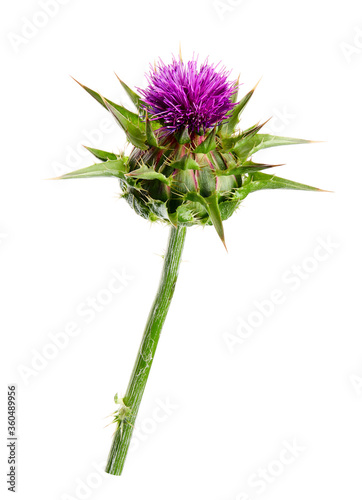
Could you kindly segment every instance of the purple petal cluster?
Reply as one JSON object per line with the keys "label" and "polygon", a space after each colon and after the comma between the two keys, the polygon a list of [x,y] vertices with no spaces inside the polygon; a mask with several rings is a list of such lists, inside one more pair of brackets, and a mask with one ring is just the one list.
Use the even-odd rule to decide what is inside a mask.
{"label": "purple petal cluster", "polygon": [[171,133],[187,126],[189,131],[196,132],[208,129],[224,120],[235,105],[231,100],[232,95],[236,92],[236,81],[227,81],[230,74],[224,67],[218,69],[219,63],[215,66],[206,61],[198,68],[197,58],[185,63],[180,59],[176,61],[175,57],[171,64],[166,64],[161,61],[146,75],[148,82],[148,86],[145,90],[140,89],[145,107],[154,119],[160,120]]}

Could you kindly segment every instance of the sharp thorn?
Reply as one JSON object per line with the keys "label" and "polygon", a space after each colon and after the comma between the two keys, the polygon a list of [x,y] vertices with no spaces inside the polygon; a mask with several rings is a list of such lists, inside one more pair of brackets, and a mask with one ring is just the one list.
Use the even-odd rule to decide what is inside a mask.
{"label": "sharp thorn", "polygon": [[253,88],[252,89],[251,91],[254,92],[259,84],[262,78],[261,76],[260,78]]}

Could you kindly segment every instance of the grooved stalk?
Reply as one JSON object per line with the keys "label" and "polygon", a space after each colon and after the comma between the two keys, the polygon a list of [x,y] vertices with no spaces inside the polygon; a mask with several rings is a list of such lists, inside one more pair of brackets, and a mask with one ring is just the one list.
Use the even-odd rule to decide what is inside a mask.
{"label": "grooved stalk", "polygon": [[114,436],[105,471],[114,475],[121,475],[133,432],[133,428],[154,357],[160,335],[173,295],[177,279],[186,233],[186,227],[171,227],[167,251],[164,260],[164,264],[160,284],[152,307],[147,322],[141,343],[126,393],[123,399],[124,404],[129,408],[129,416],[120,422]]}

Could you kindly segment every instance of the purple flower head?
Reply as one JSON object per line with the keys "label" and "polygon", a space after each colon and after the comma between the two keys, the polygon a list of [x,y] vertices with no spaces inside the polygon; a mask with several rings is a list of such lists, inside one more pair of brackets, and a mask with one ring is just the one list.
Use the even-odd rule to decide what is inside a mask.
{"label": "purple flower head", "polygon": [[219,63],[215,67],[206,60],[199,69],[197,58],[185,63],[180,59],[173,58],[172,63],[167,65],[160,60],[158,64],[146,75],[148,82],[148,86],[145,90],[139,89],[143,97],[144,106],[154,119],[160,120],[169,132],[174,132],[186,126],[190,132],[196,132],[208,129],[224,120],[235,105],[230,99],[237,89],[235,81],[227,81],[230,74],[224,67],[218,69]]}

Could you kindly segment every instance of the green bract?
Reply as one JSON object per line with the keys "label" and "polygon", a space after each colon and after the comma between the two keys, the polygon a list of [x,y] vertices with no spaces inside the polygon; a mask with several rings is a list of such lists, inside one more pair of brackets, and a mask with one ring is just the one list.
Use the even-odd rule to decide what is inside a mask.
{"label": "green bract", "polygon": [[236,104],[225,120],[213,128],[205,131],[191,132],[186,127],[171,134],[162,134],[163,124],[148,116],[140,96],[120,80],[121,84],[135,106],[137,112],[133,112],[103,97],[87,87],[81,86],[106,109],[110,112],[118,124],[124,131],[133,148],[129,156],[119,155],[91,148],[87,148],[100,162],[86,168],[63,175],[60,179],[95,177],[106,176],[119,178],[122,196],[139,215],[151,221],[161,220],[174,226],[213,225],[224,243],[224,234],[222,221],[228,219],[239,206],[241,202],[249,193],[264,189],[289,189],[319,191],[319,189],[262,172],[278,165],[255,163],[252,159],[253,154],[263,149],[277,146],[308,143],[312,141],[276,136],[259,133],[264,124],[257,124],[245,130],[238,129],[240,116],[254,92],[255,87],[237,103],[237,84],[233,99]]}

